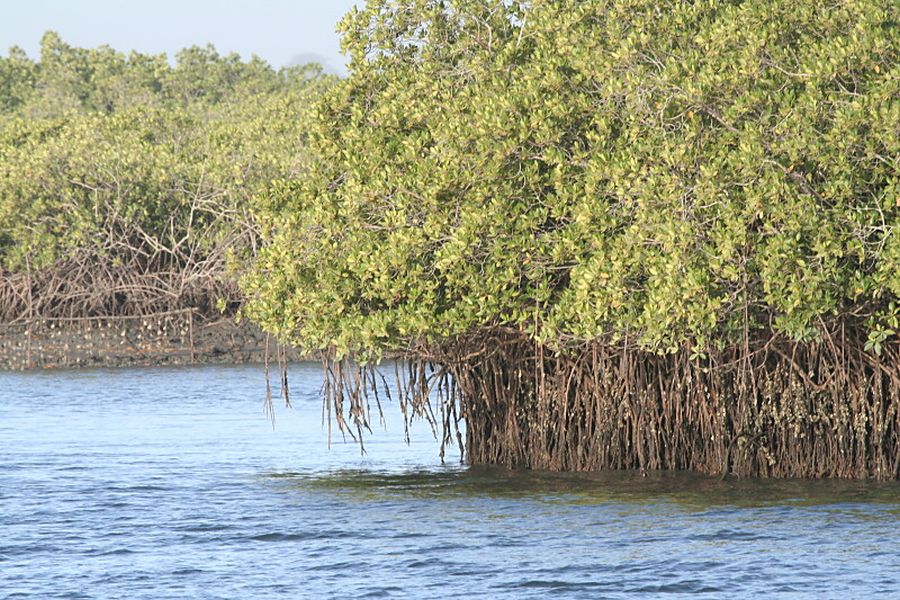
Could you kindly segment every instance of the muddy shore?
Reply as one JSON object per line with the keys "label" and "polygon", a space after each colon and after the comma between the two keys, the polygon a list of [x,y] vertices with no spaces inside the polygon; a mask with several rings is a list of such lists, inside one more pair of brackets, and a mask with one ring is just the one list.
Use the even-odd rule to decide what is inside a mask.
{"label": "muddy shore", "polygon": [[[141,317],[72,319],[37,319],[0,325],[0,370],[12,370],[170,365],[223,363],[262,363],[267,355],[267,336],[255,325],[246,321],[238,323],[229,318],[208,321],[199,319],[189,310]],[[268,340],[268,351],[273,360],[276,355],[274,340]],[[288,359],[298,359],[297,352],[288,351]]]}

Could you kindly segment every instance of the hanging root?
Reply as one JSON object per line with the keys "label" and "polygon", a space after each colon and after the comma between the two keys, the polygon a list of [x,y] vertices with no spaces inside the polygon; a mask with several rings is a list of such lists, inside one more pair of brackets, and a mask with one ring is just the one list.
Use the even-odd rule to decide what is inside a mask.
{"label": "hanging root", "polygon": [[[383,373],[384,365],[362,364],[350,358],[334,360],[322,355],[324,379],[322,390],[323,403],[322,412],[323,425],[327,427],[329,447],[331,443],[333,423],[345,442],[349,438],[360,445],[361,454],[365,454],[364,436],[372,433],[373,409],[381,426],[385,425],[382,398],[391,403],[396,398],[403,417],[405,440],[410,443],[409,428],[414,421],[423,420],[429,425],[433,435],[441,440],[440,455],[443,460],[449,446],[456,445],[463,455],[463,436],[460,424],[462,417],[459,410],[461,395],[447,368],[438,366],[433,361],[422,358],[393,361],[394,379],[394,391]],[[287,407],[291,406],[287,390],[287,361],[280,344],[278,352],[282,395]],[[267,342],[265,360],[266,390],[265,411],[274,420],[271,386],[269,379],[269,355]]]}

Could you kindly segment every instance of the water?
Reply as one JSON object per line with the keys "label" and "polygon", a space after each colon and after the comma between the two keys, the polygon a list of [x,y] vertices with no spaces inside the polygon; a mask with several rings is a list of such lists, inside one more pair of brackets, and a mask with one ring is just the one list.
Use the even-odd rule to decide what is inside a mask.
{"label": "water", "polygon": [[407,447],[397,414],[387,414],[387,431],[376,429],[364,458],[352,442],[327,445],[318,396],[320,374],[316,365],[296,365],[292,371],[294,410],[279,410],[274,432],[261,409],[263,382],[260,367],[204,367],[0,374],[0,598],[353,598],[357,597],[468,598],[782,597],[819,598],[900,597],[900,485],[865,482],[728,481],[685,475],[560,475],[463,468],[454,455],[443,465],[427,424],[414,427]]}

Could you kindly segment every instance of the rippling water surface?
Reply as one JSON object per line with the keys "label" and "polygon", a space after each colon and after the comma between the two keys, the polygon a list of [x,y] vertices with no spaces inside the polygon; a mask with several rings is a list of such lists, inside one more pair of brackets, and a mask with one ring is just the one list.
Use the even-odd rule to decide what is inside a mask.
{"label": "rippling water surface", "polygon": [[318,365],[295,365],[292,371],[294,409],[279,410],[275,431],[262,412],[263,381],[260,367],[204,367],[0,374],[0,598],[318,598],[322,597],[505,598],[617,598],[634,596],[900,598],[900,485],[865,482],[728,481],[684,475],[560,475],[463,468],[452,455],[443,466],[428,426],[414,427],[407,447],[398,415],[387,414],[387,430],[376,429],[362,458],[355,444],[335,442],[329,450],[321,421]]}

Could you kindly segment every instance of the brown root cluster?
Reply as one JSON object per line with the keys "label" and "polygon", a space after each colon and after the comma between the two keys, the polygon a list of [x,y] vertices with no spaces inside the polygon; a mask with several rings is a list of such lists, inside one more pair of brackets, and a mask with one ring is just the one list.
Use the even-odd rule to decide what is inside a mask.
{"label": "brown root cluster", "polygon": [[885,346],[880,356],[863,351],[864,341],[840,331],[825,333],[821,341],[800,343],[769,336],[701,357],[687,349],[663,356],[619,344],[591,342],[556,353],[516,331],[496,329],[411,355],[410,360],[397,362],[396,382],[389,386],[378,368],[326,360],[325,405],[340,430],[360,441],[371,422],[371,401],[395,393],[408,420],[419,417],[431,423],[443,443],[463,446],[468,464],[498,464],[527,469],[582,471],[613,469],[654,470],[687,470],[724,476],[900,479],[900,346]]}
{"label": "brown root cluster", "polygon": [[127,262],[113,261],[101,255],[83,251],[44,269],[9,272],[0,269],[0,323],[13,323],[28,319],[142,316],[194,308],[200,317],[215,318],[222,317],[216,305],[221,299],[227,305],[239,306],[242,297],[235,281],[227,275],[224,256],[183,264],[173,261],[133,259]]}

